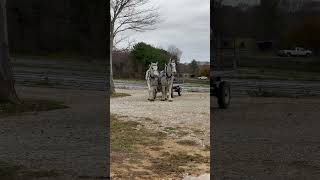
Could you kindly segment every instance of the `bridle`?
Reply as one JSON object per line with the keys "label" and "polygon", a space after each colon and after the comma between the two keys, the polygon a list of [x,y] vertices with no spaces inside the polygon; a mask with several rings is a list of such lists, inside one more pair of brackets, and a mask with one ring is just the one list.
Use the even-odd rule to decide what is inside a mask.
{"label": "bridle", "polygon": [[155,78],[154,71],[156,70],[153,69],[153,65],[150,65],[149,69],[150,71],[150,76],[151,78]]}
{"label": "bridle", "polygon": [[173,75],[172,70],[173,68],[171,63],[169,63],[169,65],[171,69],[171,74],[169,77],[168,73],[168,69],[167,71],[168,65],[165,65],[165,70],[166,76],[167,78],[171,78]]}

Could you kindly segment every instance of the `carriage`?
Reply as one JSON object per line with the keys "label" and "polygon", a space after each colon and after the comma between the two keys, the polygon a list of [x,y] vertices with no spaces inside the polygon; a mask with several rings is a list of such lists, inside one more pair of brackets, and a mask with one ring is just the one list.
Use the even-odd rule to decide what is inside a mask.
{"label": "carriage", "polygon": [[182,94],[182,89],[181,85],[177,79],[175,78],[173,82],[173,84],[171,94],[172,99],[174,96],[173,97],[174,94],[172,93],[177,92],[180,97]]}
{"label": "carriage", "polygon": [[[174,79],[171,93],[171,97],[173,98],[174,96],[174,92],[177,92],[179,97],[180,96],[182,95],[182,87],[178,80],[176,79]],[[153,98],[157,98],[156,97],[157,92],[161,92],[161,84],[160,81],[157,87],[154,91],[155,91],[154,94],[155,97]]]}

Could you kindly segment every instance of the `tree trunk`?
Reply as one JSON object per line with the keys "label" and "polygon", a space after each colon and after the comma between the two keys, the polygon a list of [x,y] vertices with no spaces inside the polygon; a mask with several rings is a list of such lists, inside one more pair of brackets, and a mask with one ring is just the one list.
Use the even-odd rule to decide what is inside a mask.
{"label": "tree trunk", "polygon": [[113,34],[111,34],[110,39],[110,54],[109,52],[110,56],[110,94],[116,93],[115,92],[115,88],[113,78],[113,73],[112,58],[113,42]]}
{"label": "tree trunk", "polygon": [[14,81],[12,69],[9,62],[9,58],[8,39],[7,27],[6,10],[6,0],[0,0],[0,101],[8,101],[13,103],[17,103],[20,101],[19,100],[16,93],[14,85]]}

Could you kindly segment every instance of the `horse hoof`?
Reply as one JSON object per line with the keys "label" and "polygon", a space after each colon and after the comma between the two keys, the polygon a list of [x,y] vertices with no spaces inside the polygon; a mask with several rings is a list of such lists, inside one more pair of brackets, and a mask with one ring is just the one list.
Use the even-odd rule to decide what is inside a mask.
{"label": "horse hoof", "polygon": [[171,102],[174,100],[170,99],[167,101]]}

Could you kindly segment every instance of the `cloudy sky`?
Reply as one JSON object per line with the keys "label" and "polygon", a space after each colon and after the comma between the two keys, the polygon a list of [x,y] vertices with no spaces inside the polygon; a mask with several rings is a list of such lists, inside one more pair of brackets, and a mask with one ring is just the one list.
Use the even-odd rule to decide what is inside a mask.
{"label": "cloudy sky", "polygon": [[[144,42],[152,45],[156,47],[160,47],[164,49],[167,49],[169,45],[173,45],[179,48],[183,53],[181,58],[181,62],[191,62],[193,58],[199,61],[209,61],[210,53],[210,0],[151,0],[151,4],[158,6],[163,22],[157,26],[156,30],[149,31],[141,33],[133,32],[126,32],[125,35],[129,35],[130,39],[136,42]],[[127,45],[127,41],[123,41],[118,47],[122,47]]]}

